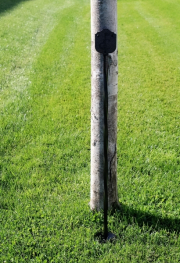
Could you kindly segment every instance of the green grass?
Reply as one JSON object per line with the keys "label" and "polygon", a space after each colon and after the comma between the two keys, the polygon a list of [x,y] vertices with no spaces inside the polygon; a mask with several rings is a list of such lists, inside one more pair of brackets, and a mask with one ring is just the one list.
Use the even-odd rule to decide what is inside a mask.
{"label": "green grass", "polygon": [[92,213],[89,208],[90,176],[90,6],[87,0],[58,1],[54,0],[18,1],[0,1],[0,211],[0,262],[7,262],[128,262],[178,262],[180,258],[180,193],[179,189],[180,159],[180,111],[179,107],[180,103],[180,66],[180,34],[179,21],[180,5],[177,0],[162,1],[148,0],[141,1],[119,0],[118,7],[119,88],[118,101],[118,187],[121,209],[109,216],[109,228],[118,236],[115,243],[99,244],[94,238],[94,234],[102,228],[103,218],[102,213]]}

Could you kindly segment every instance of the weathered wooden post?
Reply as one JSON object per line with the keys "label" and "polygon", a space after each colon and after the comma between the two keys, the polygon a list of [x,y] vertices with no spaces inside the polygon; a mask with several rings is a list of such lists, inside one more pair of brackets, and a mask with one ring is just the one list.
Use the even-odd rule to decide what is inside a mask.
{"label": "weathered wooden post", "polygon": [[[91,210],[98,210],[96,211],[104,210],[105,206],[104,198],[105,190],[105,174],[107,171],[108,179],[107,187],[108,197],[108,210],[119,205],[117,190],[117,160],[116,153],[117,145],[116,147],[117,139],[117,92],[118,80],[117,57],[117,44],[113,53],[108,52],[106,55],[97,51],[95,45],[95,36],[99,31],[99,33],[104,30],[108,30],[113,34],[117,34],[117,0],[91,0],[91,191],[90,206]],[[105,93],[106,79],[107,81],[107,94],[108,98],[107,121],[107,133],[106,135],[105,122]],[[107,161],[105,155],[106,149],[105,138],[108,133],[107,152]],[[108,37],[105,36],[105,49],[108,45]]]}

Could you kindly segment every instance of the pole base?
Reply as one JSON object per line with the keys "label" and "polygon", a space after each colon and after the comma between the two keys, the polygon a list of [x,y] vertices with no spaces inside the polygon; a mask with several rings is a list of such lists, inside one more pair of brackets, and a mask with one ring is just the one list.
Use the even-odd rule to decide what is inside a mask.
{"label": "pole base", "polygon": [[108,232],[108,234],[106,238],[102,232],[99,232],[94,235],[95,240],[97,240],[101,243],[111,242],[115,241],[116,237],[116,235],[111,232]]}

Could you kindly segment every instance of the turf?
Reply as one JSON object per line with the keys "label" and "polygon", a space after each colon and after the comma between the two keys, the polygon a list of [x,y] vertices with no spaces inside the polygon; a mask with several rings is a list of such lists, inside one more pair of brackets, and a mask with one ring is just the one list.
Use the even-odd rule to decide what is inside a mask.
{"label": "turf", "polygon": [[180,160],[179,139],[180,113],[179,106],[180,102],[179,77],[180,48],[179,19],[180,5],[177,0],[167,1],[143,0],[118,0],[118,6],[119,91],[118,96],[118,189],[121,209],[109,215],[109,228],[118,236],[115,243],[100,244],[93,236],[102,228],[103,218],[101,213],[92,213],[89,208],[90,176],[90,5],[88,0],[59,1],[55,0],[19,1],[0,1],[0,179],[0,262],[143,262],[178,262],[180,258],[180,226],[180,197],[179,184]]}

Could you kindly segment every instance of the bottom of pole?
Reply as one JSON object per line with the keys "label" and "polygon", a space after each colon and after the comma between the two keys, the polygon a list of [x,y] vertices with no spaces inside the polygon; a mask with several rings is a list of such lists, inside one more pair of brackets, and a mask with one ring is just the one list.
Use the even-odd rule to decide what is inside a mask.
{"label": "bottom of pole", "polygon": [[94,235],[95,240],[98,240],[100,244],[101,243],[111,242],[115,241],[116,237],[116,235],[111,232],[108,232],[106,238],[102,232],[99,232]]}

